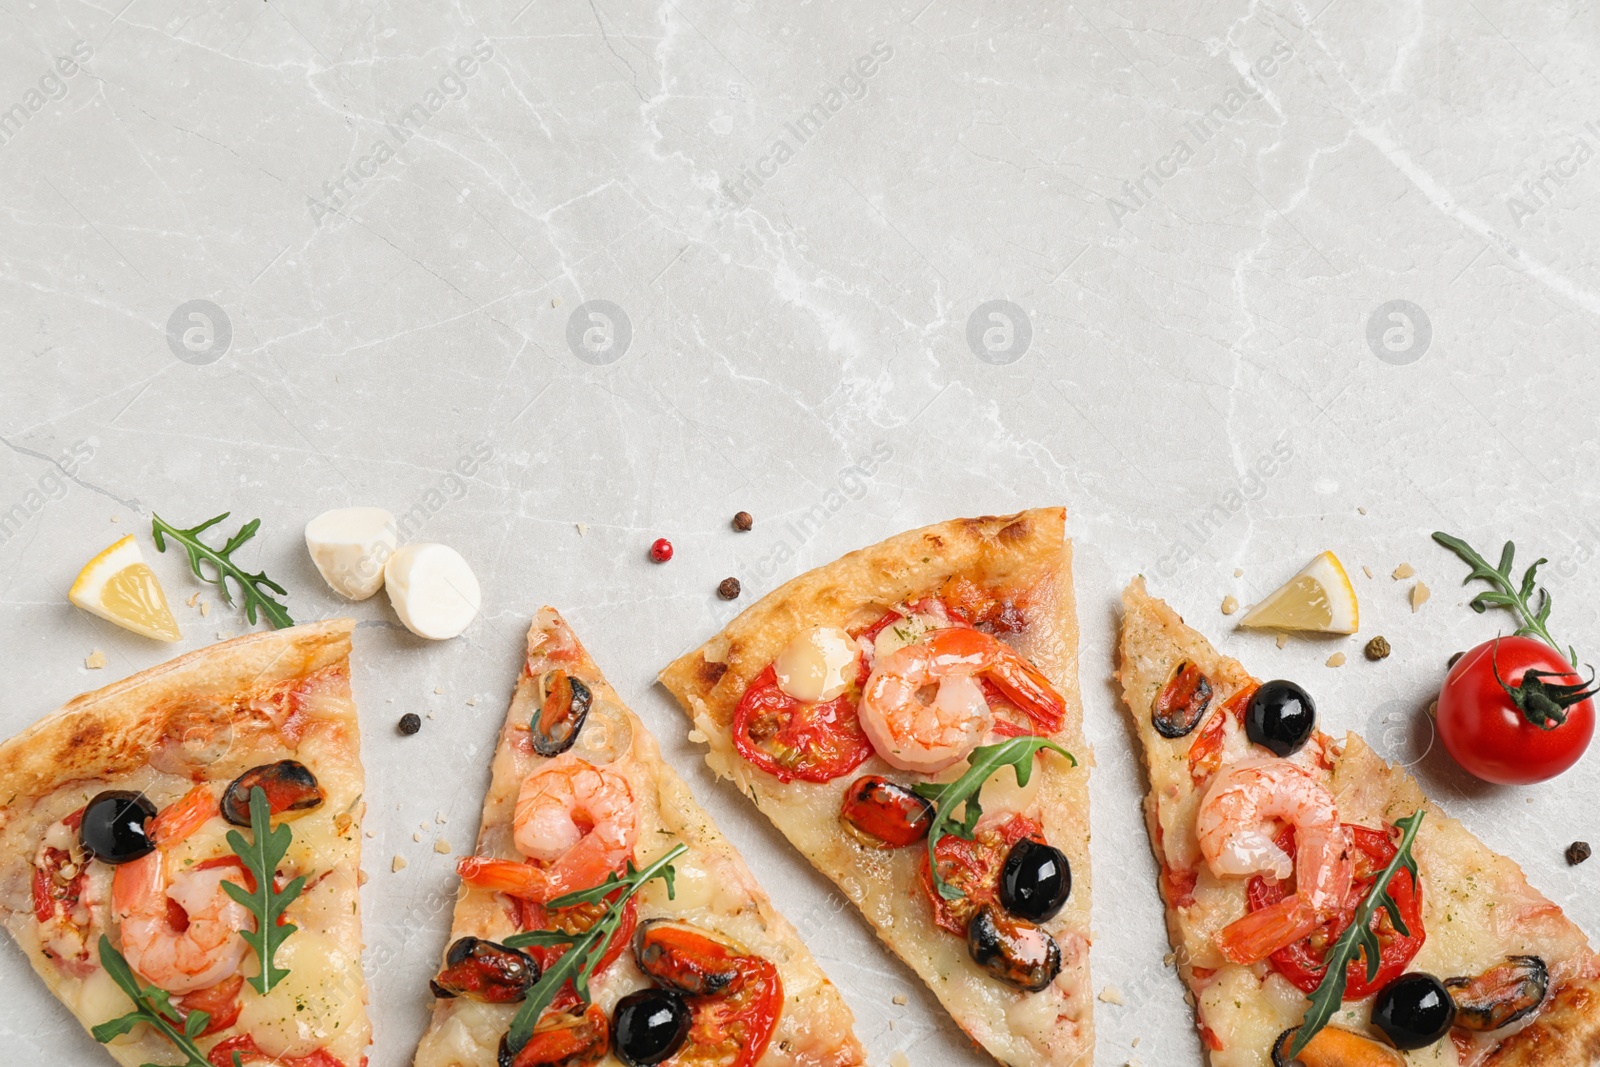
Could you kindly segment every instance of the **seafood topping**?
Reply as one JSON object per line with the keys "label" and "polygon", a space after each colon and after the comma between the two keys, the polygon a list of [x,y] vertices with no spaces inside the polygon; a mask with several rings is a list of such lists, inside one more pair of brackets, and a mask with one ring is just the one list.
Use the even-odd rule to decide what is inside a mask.
{"label": "seafood topping", "polygon": [[501,1039],[497,1059],[498,1067],[587,1067],[604,1059],[610,1044],[610,1029],[604,1012],[595,1004],[581,1014],[555,1012],[547,1015],[535,1028],[531,1037],[521,1050],[513,1054],[505,1037]]}
{"label": "seafood topping", "polygon": [[530,724],[531,744],[536,753],[546,757],[557,756],[572,746],[582,728],[592,703],[592,693],[585,683],[560,668],[544,672],[538,682],[539,706]]}
{"label": "seafood topping", "polygon": [[1047,932],[1029,922],[1011,917],[992,906],[987,905],[978,910],[968,927],[967,938],[969,952],[974,961],[994,978],[1024,991],[1037,992],[1049,986],[1059,972],[1061,963],[1059,946]]}
{"label": "seafood topping", "polygon": [[1298,1030],[1294,1028],[1284,1031],[1272,1045],[1272,1067],[1405,1067],[1405,1061],[1399,1053],[1359,1034],[1336,1027],[1327,1027],[1316,1033],[1298,1057],[1290,1058],[1289,1052]]}
{"label": "seafood topping", "polygon": [[634,955],[639,968],[649,977],[664,986],[692,996],[712,995],[724,991],[740,974],[740,960],[748,955],[741,946],[692,924],[673,920],[657,919],[639,925],[634,942]]}
{"label": "seafood topping", "polygon": [[683,1045],[688,1037],[692,1019],[691,1010],[680,993],[668,989],[650,988],[627,995],[617,1003],[613,1017],[613,1048],[619,1058],[630,1067],[650,1067],[672,1057]]}
{"label": "seafood topping", "polygon": [[1034,922],[1048,921],[1059,913],[1070,895],[1072,882],[1069,860],[1061,850],[1033,838],[1022,838],[1013,845],[1002,867],[999,885],[999,899],[1003,908],[1012,915]]}
{"label": "seafood topping", "polygon": [[1540,957],[1524,955],[1512,957],[1475,977],[1454,977],[1442,983],[1448,989],[1457,1009],[1456,1025],[1469,1030],[1484,1032],[1496,1030],[1525,1017],[1537,1009],[1544,1000],[1549,984],[1548,968]]}
{"label": "seafood topping", "polygon": [[154,804],[141,793],[122,790],[113,790],[100,793],[92,799],[83,811],[80,827],[80,842],[85,853],[108,864],[118,865],[139,859],[156,850],[148,825],[158,814]]}
{"label": "seafood topping", "polygon": [[876,849],[893,849],[913,844],[927,836],[934,814],[933,804],[908,788],[879,775],[870,775],[857,779],[846,792],[839,818],[847,830],[862,844]]}
{"label": "seafood topping", "polygon": [[314,774],[302,764],[293,760],[285,760],[260,766],[247,770],[230,784],[221,801],[221,811],[226,821],[234,826],[249,827],[251,823],[249,804],[252,788],[260,787],[266,795],[270,813],[274,816],[303,814],[320,806],[325,798]]}
{"label": "seafood topping", "polygon": [[1421,972],[1413,972],[1404,975],[1387,984],[1379,993],[1373,1004],[1371,1016],[1373,1024],[1379,1028],[1396,1048],[1407,1050],[1424,1048],[1444,1038],[1455,1021],[1457,1009],[1443,983],[1433,975]]}
{"label": "seafood topping", "polygon": [[1180,738],[1192,731],[1204,715],[1213,694],[1213,687],[1203,672],[1192,662],[1184,661],[1175,669],[1171,678],[1158,695],[1152,709],[1153,723],[1158,733],[1167,738]]}
{"label": "seafood topping", "polygon": [[538,962],[524,952],[474,937],[463,937],[453,943],[446,954],[445,967],[430,984],[434,997],[442,999],[461,997],[488,1003],[502,1004],[520,1002],[541,974]]}

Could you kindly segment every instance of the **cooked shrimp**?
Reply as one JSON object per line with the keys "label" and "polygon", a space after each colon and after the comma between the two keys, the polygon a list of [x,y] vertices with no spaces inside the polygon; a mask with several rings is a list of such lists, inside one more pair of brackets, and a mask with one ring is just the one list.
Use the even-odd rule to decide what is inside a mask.
{"label": "cooked shrimp", "polygon": [[200,787],[162,812],[153,825],[153,835],[161,847],[138,860],[117,866],[112,883],[112,906],[120,925],[121,949],[131,967],[156,986],[178,995],[210,987],[237,973],[249,947],[239,933],[255,926],[249,910],[232,899],[221,887],[228,880],[243,885],[243,870],[233,865],[192,870],[168,877],[166,853],[216,813],[215,799]]}
{"label": "cooked shrimp", "polygon": [[495,888],[540,901],[597,885],[631,858],[638,833],[638,814],[629,780],[612,766],[598,767],[568,752],[539,766],[523,781],[515,808],[514,841],[519,851],[540,865],[524,865],[527,872]]}
{"label": "cooked shrimp", "polygon": [[[1220,771],[1202,802],[1196,823],[1200,848],[1212,872],[1219,877],[1244,877],[1258,873],[1276,882],[1295,877],[1296,892],[1274,905],[1248,914],[1223,929],[1217,938],[1225,956],[1236,963],[1251,964],[1305,937],[1345,903],[1354,881],[1349,835],[1340,822],[1332,794],[1308,772],[1285,759],[1250,759]],[[1273,842],[1280,820],[1296,828],[1296,855],[1291,858]]]}
{"label": "cooked shrimp", "polygon": [[[925,773],[941,771],[968,755],[991,729],[995,720],[977,676],[983,676],[1034,720],[1050,730],[1059,727],[1065,705],[1041,673],[1008,646],[983,631],[962,627],[941,628],[877,662],[865,686],[857,713],[865,733],[880,756],[897,768]],[[921,692],[931,685],[937,688],[932,700],[924,703]]]}

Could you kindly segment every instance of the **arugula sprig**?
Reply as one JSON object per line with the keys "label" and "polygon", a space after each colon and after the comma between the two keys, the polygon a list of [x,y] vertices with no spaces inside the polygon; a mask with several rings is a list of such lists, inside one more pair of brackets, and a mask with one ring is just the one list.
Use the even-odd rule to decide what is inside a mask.
{"label": "arugula sprig", "polygon": [[255,952],[260,962],[260,973],[249,981],[258,992],[265,995],[289,972],[277,966],[274,958],[277,950],[298,928],[293,924],[279,921],[287,907],[299,897],[308,879],[303,875],[288,882],[280,892],[275,885],[276,868],[284,858],[292,841],[292,831],[288,825],[271,826],[270,808],[264,789],[255,785],[250,793],[251,840],[247,841],[238,830],[228,832],[227,842],[255,879],[254,891],[230,881],[223,882],[223,888],[234,900],[248,909],[256,920],[256,931],[241,931],[241,935]]}
{"label": "arugula sprig", "polygon": [[1420,809],[1395,823],[1403,832],[1395,856],[1391,858],[1357,908],[1349,925],[1335,941],[1326,954],[1324,975],[1317,987],[1307,998],[1309,1006],[1289,1051],[1290,1060],[1296,1058],[1342,1006],[1347,982],[1347,965],[1360,954],[1365,958],[1368,982],[1374,981],[1380,967],[1380,944],[1371,923],[1379,908],[1385,910],[1396,930],[1409,937],[1409,932],[1396,903],[1388,892],[1389,881],[1403,868],[1409,872],[1414,882],[1419,876],[1411,849],[1426,811]]}
{"label": "arugula sprig", "polygon": [[[952,900],[965,896],[961,890],[945,881],[940,875],[936,852],[937,843],[945,836],[952,834],[964,840],[972,840],[982,812],[979,796],[983,785],[996,771],[1008,766],[1013,768],[1019,788],[1026,786],[1032,774],[1034,755],[1043,748],[1062,754],[1076,766],[1076,761],[1072,754],[1050,739],[1036,736],[1020,736],[1000,743],[976,748],[969,757],[969,768],[961,777],[950,783],[920,783],[912,787],[915,793],[933,804],[935,813],[929,828],[927,848],[932,881],[942,898]],[[958,820],[955,814],[958,807],[963,812]]]}
{"label": "arugula sprig", "polygon": [[669,899],[675,898],[675,871],[671,862],[687,851],[687,846],[680,843],[660,858],[640,870],[629,861],[624,875],[612,874],[596,887],[559,896],[545,903],[551,909],[603,902],[620,888],[621,892],[589,930],[574,935],[558,931],[532,931],[508,937],[503,943],[509,948],[568,945],[569,949],[545,970],[531,989],[513,1019],[505,1041],[514,1055],[528,1042],[541,1015],[569,979],[585,1005],[590,1002],[588,983],[624,916],[624,905],[648,882],[659,877],[666,882]]}
{"label": "arugula sprig", "polygon": [[[259,518],[247,522],[218,550],[200,540],[200,534],[228,517],[227,511],[191,528],[180,529],[153,515],[152,532],[157,551],[166,551],[165,537],[170,537],[186,550],[193,573],[203,581],[216,586],[223,600],[230,605],[235,601],[227,583],[231,579],[239,588],[248,623],[256,624],[258,607],[275,629],[293,626],[294,622],[285,606],[273,598],[272,593],[286,597],[287,590],[267,577],[263,571],[252,574],[245,571],[231,560],[231,553],[255,536],[260,526]],[[210,564],[213,571],[208,574],[202,563]]]}
{"label": "arugula sprig", "polygon": [[99,1043],[108,1043],[145,1023],[163,1035],[187,1058],[181,1067],[212,1067],[194,1041],[205,1029],[211,1020],[205,1011],[192,1011],[185,1018],[172,1006],[169,994],[160,988],[145,986],[137,980],[129,964],[106,936],[102,935],[98,944],[99,959],[103,968],[134,1005],[134,1011],[92,1027],[91,1034]]}
{"label": "arugula sprig", "polygon": [[1503,547],[1498,567],[1494,566],[1463,540],[1442,532],[1435,532],[1432,536],[1435,541],[1453,552],[1472,568],[1463,585],[1480,579],[1494,587],[1478,594],[1468,605],[1482,615],[1490,606],[1501,607],[1516,613],[1521,624],[1515,632],[1517,636],[1537,637],[1565,656],[1575,669],[1579,664],[1573,646],[1563,649],[1550,634],[1546,625],[1553,605],[1549,591],[1536,584],[1537,569],[1549,561],[1542,556],[1529,566],[1518,583],[1514,578],[1512,570],[1515,554],[1515,544],[1508,540]]}

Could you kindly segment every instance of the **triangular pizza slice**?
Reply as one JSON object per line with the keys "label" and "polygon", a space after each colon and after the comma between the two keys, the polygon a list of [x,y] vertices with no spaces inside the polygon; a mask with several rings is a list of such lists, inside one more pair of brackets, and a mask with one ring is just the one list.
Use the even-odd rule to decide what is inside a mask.
{"label": "triangular pizza slice", "polygon": [[181,657],[74,700],[0,748],[0,918],[50,988],[120,1063],[128,1065],[362,1067],[369,1045],[358,894],[363,785],[356,710],[349,685],[350,619],[247,635]]}
{"label": "triangular pizza slice", "polygon": [[662,757],[654,738],[621,700],[558,612],[546,606],[529,629],[527,655],[495,753],[475,855],[464,859],[449,945],[431,987],[435,998],[432,1019],[415,1058],[416,1067],[464,1067],[666,1063],[672,1067],[849,1067],[865,1063],[850,1011],[789,923],[776,911],[735,850]]}
{"label": "triangular pizza slice", "polygon": [[737,784],[808,859],[857,905],[885,943],[924,979],[965,1032],[999,1060],[1016,1066],[1089,1064],[1094,1046],[1089,975],[1088,752],[1082,735],[1070,546],[1064,537],[1065,509],[1043,508],[1008,516],[953,520],[898,535],[785,583],[739,615],[717,636],[669,666],[661,675],[709,746],[708,765]]}
{"label": "triangular pizza slice", "polygon": [[[1146,812],[1177,969],[1191,993],[1200,1035],[1214,1067],[1299,1063],[1376,1067],[1573,1067],[1600,1062],[1600,965],[1583,932],[1528,883],[1517,863],[1489,849],[1424,796],[1412,777],[1381,759],[1353,732],[1338,740],[1316,729],[1314,697],[1290,680],[1258,681],[1239,662],[1221,655],[1137,578],[1124,591],[1119,675],[1125,701],[1141,741],[1149,780]],[[1360,948],[1358,917],[1368,918],[1375,968]]]}

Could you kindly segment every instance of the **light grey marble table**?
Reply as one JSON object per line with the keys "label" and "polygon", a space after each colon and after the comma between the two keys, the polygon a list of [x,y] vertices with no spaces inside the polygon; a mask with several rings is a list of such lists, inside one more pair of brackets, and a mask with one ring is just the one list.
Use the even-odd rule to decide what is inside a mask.
{"label": "light grey marble table", "polygon": [[[1198,1064],[1190,1013],[1170,970],[1129,742],[1110,681],[1117,591],[1136,571],[1260,674],[1296,676],[1315,691],[1331,729],[1361,728],[1592,931],[1600,931],[1599,867],[1565,868],[1561,849],[1597,829],[1595,757],[1558,782],[1517,791],[1475,787],[1452,770],[1419,721],[1449,655],[1506,625],[1465,610],[1461,566],[1426,539],[1441,526],[1494,550],[1504,536],[1548,557],[1559,633],[1600,656],[1596,443],[1600,94],[1593,4],[1347,0],[1135,4],[566,2],[479,4],[12,0],[0,7],[0,570],[1,732],[10,735],[74,694],[158,662],[172,652],[69,607],[65,591],[85,559],[128,530],[147,541],[151,512],[186,526],[225,510],[263,526],[242,557],[287,584],[297,618],[353,613],[371,801],[365,896],[378,1066],[410,1061],[447,917],[429,904],[453,876],[433,840],[469,841],[529,615],[546,601],[564,610],[847,994],[875,1063],[984,1063],[829,886],[702,765],[654,672],[780,580],[900,529],[948,517],[1064,502],[1076,544],[1087,730],[1094,747],[1095,909],[1100,1064]],[[308,517],[341,504],[381,504],[469,558],[485,586],[484,614],[460,640],[428,645],[399,629],[382,596],[351,608],[322,586],[300,541]],[[1358,570],[1362,636],[1289,643],[1233,632],[1219,602],[1257,599],[1325,547]],[[0,953],[0,1062],[106,1063],[8,945]],[[196,585],[172,555],[153,557],[193,648],[245,628],[233,610],[182,607]],[[1435,596],[1415,614],[1398,563],[1412,562]],[[674,540],[677,559],[654,567],[644,553],[657,535]],[[1380,632],[1396,653],[1373,665],[1358,650]],[[415,739],[392,730],[404,711],[430,716]],[[745,583],[738,604],[714,595],[726,575]],[[737,509],[756,516],[752,533],[729,529]]]}

